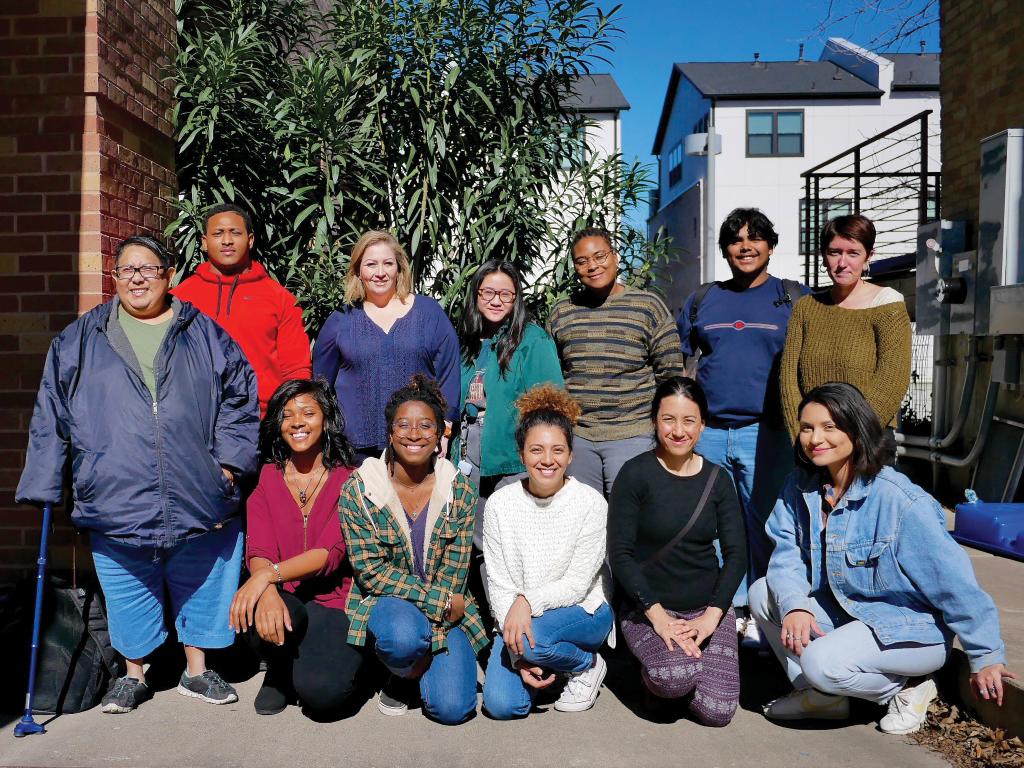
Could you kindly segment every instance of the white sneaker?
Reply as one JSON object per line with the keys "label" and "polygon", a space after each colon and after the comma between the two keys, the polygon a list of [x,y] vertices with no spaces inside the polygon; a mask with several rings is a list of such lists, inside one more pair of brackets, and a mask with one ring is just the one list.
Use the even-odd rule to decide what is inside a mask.
{"label": "white sneaker", "polygon": [[849,718],[849,697],[826,694],[812,688],[791,691],[788,695],[776,699],[764,706],[763,711],[766,717],[776,720],[795,720],[806,719],[841,720]]}
{"label": "white sneaker", "polygon": [[740,643],[742,647],[749,648],[760,648],[762,645],[762,637],[755,619],[747,619],[740,638]]}
{"label": "white sneaker", "polygon": [[919,730],[924,723],[929,705],[937,697],[937,688],[932,678],[927,678],[921,683],[913,687],[905,687],[890,700],[888,707],[888,712],[879,722],[880,729],[886,733],[900,735],[913,733]]}
{"label": "white sneaker", "polygon": [[594,704],[598,695],[600,687],[607,673],[607,664],[600,655],[595,653],[595,664],[589,669],[570,676],[561,695],[554,705],[555,710],[566,712],[581,712],[590,709]]}

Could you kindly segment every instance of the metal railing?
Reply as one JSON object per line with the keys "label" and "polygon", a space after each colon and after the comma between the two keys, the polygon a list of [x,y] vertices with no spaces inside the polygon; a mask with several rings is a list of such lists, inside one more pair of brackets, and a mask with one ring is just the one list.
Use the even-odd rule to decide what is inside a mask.
{"label": "metal railing", "polygon": [[938,157],[939,133],[937,124],[930,132],[932,110],[925,110],[831,158],[800,174],[804,181],[804,200],[801,210],[801,252],[804,258],[804,279],[807,284],[818,287],[824,271],[817,253],[817,238],[821,228],[831,217],[845,213],[860,213],[872,219],[876,228],[875,260],[915,253],[917,226],[938,217],[941,205],[941,172],[929,170],[929,157]]}

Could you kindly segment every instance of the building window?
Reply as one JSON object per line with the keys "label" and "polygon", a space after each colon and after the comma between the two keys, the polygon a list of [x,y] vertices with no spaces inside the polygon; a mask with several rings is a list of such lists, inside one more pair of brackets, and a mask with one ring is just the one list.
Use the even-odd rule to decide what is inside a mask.
{"label": "building window", "polygon": [[682,181],[683,159],[683,145],[681,141],[671,150],[668,156],[668,183],[670,188],[674,187]]}
{"label": "building window", "polygon": [[[818,200],[818,221],[813,221],[814,217],[813,206],[810,213],[811,224],[810,235],[808,239],[808,203],[807,199],[800,199],[799,210],[799,253],[804,256],[817,253],[818,237],[822,228],[830,219],[840,216],[853,214],[852,200],[847,199]],[[811,247],[808,251],[808,241]]]}
{"label": "building window", "polygon": [[747,157],[795,157],[804,155],[804,114],[802,110],[792,111],[771,111],[747,110]]}

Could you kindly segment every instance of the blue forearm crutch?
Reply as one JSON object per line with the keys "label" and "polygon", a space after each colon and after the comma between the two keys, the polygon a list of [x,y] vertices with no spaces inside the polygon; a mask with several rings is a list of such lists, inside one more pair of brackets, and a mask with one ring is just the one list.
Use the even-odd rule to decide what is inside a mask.
{"label": "blue forearm crutch", "polygon": [[43,517],[38,562],[37,579],[30,662],[25,711],[23,717],[16,725],[14,731],[14,737],[23,737],[30,734],[45,733],[45,728],[33,720],[32,712],[42,614],[42,608],[47,560],[48,541],[51,525],[52,505],[48,503],[43,506]]}

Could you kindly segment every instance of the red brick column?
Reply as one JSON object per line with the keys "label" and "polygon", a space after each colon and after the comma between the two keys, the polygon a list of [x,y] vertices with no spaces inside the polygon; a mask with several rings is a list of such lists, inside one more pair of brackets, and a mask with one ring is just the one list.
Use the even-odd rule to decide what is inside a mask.
{"label": "red brick column", "polygon": [[[0,4],[0,582],[7,582],[32,568],[38,543],[39,512],[12,501],[27,441],[29,420],[46,350],[53,335],[111,293],[114,287],[106,274],[116,242],[133,233],[161,231],[170,217],[170,201],[175,193],[174,150],[170,124],[171,92],[163,79],[176,50],[173,0],[19,0]],[[58,567],[69,562],[70,529],[64,524],[55,533],[51,559]]]}

